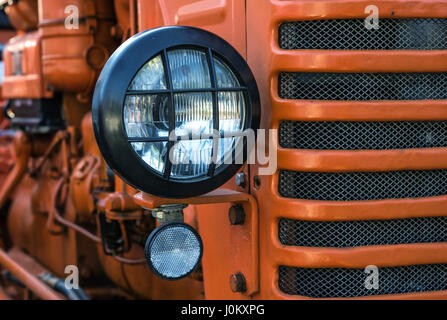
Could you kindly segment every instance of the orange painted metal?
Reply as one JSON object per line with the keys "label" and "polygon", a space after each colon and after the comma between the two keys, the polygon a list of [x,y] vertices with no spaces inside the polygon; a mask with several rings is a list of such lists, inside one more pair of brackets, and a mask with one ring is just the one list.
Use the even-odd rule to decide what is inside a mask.
{"label": "orange painted metal", "polygon": [[[39,0],[39,32],[42,38],[42,68],[45,80],[54,88],[62,91],[79,93],[81,99],[87,100],[93,89],[101,69],[116,46],[114,37],[110,33],[111,28],[115,25],[114,18],[113,4],[108,0],[89,1],[77,0],[69,3],[64,0]],[[66,27],[66,21],[67,15],[65,11],[68,5],[77,7],[79,23],[77,27]]]}
{"label": "orange painted metal", "polygon": [[[340,249],[284,247],[272,238],[274,246],[272,252],[272,256],[277,258],[271,261],[279,265],[293,266],[307,268],[352,268],[363,269],[368,265],[375,265],[378,267],[383,267],[402,266],[416,264],[447,263],[447,259],[445,252],[447,248],[447,244],[423,244],[393,245],[375,246]],[[277,232],[274,237],[277,238]]]}
{"label": "orange painted metal", "polygon": [[13,159],[14,155],[13,150],[13,134],[4,134],[4,135],[0,137],[0,174],[3,175],[8,174],[10,170],[11,170],[14,164],[14,160]]}
{"label": "orange painted metal", "polygon": [[273,128],[277,128],[279,120],[287,120],[328,121],[341,121],[345,120],[358,121],[365,121],[418,120],[442,120],[445,116],[445,101],[441,100],[427,100],[422,102],[416,101],[356,101],[354,109],[352,103],[339,101],[319,101],[293,100],[279,99],[277,92],[277,79],[271,81],[271,90],[263,93],[271,92],[271,102],[281,107],[272,109],[268,114],[275,118],[275,122],[271,123]]}
{"label": "orange painted metal", "polygon": [[71,180],[70,181],[70,195],[77,210],[78,221],[86,222],[90,220],[96,208],[95,203],[95,199],[92,193],[95,188],[95,178],[97,178],[98,171],[101,165],[100,159],[92,155],[87,155],[80,160],[76,165],[73,171]]}
{"label": "orange painted metal", "polygon": [[[280,99],[278,95],[278,73],[283,72],[447,72],[446,51],[409,51],[295,50],[281,50],[278,45],[278,27],[284,21],[344,18],[366,18],[365,7],[371,3],[367,1],[322,0],[309,1],[247,0],[247,59],[255,74],[261,93],[263,127],[277,129],[282,120],[317,121],[385,121],[408,120],[447,120],[447,101],[393,101],[363,102],[315,101]],[[287,247],[280,244],[278,237],[278,222],[281,217],[294,219],[328,221],[382,219],[440,216],[447,215],[446,196],[429,198],[342,202],[316,201],[283,198],[278,193],[278,172],[272,176],[260,176],[261,186],[259,190],[252,186],[251,190],[260,207],[260,242],[261,290],[258,297],[268,299],[306,299],[306,297],[293,296],[282,293],[278,287],[278,265],[316,268],[342,267],[349,268],[363,268],[367,265],[390,266],[447,262],[445,244],[419,244],[376,246],[342,249],[324,248]],[[278,169],[321,172],[441,169],[446,168],[447,148],[376,151],[321,151],[282,149],[276,144],[278,151]],[[376,1],[381,18],[390,17],[447,17],[447,2],[426,0],[428,1]],[[423,293],[373,297],[373,299],[390,298],[396,299],[446,298],[446,292]]]}
{"label": "orange painted metal", "polygon": [[377,171],[402,170],[441,169],[447,168],[447,163],[445,160],[447,156],[447,148],[441,148],[437,149],[423,149],[383,151],[354,151],[350,152],[342,151],[313,151],[289,149],[278,149],[278,168],[299,171],[320,171],[323,167],[328,171],[334,172],[351,171],[366,171],[370,172]]}
{"label": "orange painted metal", "polygon": [[148,194],[142,192],[138,193],[134,196],[136,203],[145,208],[154,209],[166,204],[194,204],[192,205],[205,204],[219,203],[230,202],[253,202],[253,207],[252,211],[256,209],[255,202],[252,197],[248,194],[226,189],[219,189],[204,195],[192,198],[174,199],[161,198]]}
{"label": "orange painted metal", "polygon": [[11,300],[11,298],[0,286],[0,300]]}
{"label": "orange painted metal", "polygon": [[37,29],[38,21],[38,11],[37,0],[23,0],[15,3],[6,7],[5,11],[11,23],[15,29],[22,31],[31,31]]}
{"label": "orange painted metal", "polygon": [[116,38],[121,38],[122,42],[129,37],[131,32],[130,27],[130,5],[129,0],[114,0],[114,5],[116,18],[118,25],[113,28],[112,33]]}
{"label": "orange painted metal", "polygon": [[[81,224],[85,224],[91,228],[96,224],[92,216],[95,211],[106,209],[106,199],[111,186],[107,176],[107,168],[95,142],[90,113],[85,114],[87,104],[76,101],[68,91],[77,91],[69,87],[76,83],[90,81],[81,68],[72,68],[71,59],[60,61],[62,50],[81,47],[78,42],[63,46],[64,41],[75,40],[77,33],[73,31],[73,39],[62,27],[60,19],[64,6],[53,3],[40,12],[40,33],[28,33],[16,42],[26,44],[26,39],[36,39],[31,47],[32,54],[28,54],[24,47],[12,48],[19,51],[23,49],[22,62],[25,70],[24,75],[8,75],[5,80],[11,83],[7,90],[10,98],[43,98],[49,83],[55,88],[64,90],[63,107],[67,122],[73,126],[58,134],[35,137],[23,145],[31,148],[32,160],[29,167],[30,174],[24,176],[13,197],[8,219],[10,235],[14,245],[24,249],[58,276],[63,276],[64,266],[71,264],[80,266],[80,272],[91,277],[105,273],[114,283],[136,296],[146,298],[203,299],[204,284],[200,273],[175,283],[158,279],[149,270],[143,260],[143,248],[139,245],[133,245],[130,251],[121,256],[110,257],[104,255],[98,236],[85,229]],[[245,12],[238,2],[229,1],[225,11],[225,26],[221,25],[221,31],[229,27],[235,14],[245,17]],[[247,208],[250,223],[231,234],[228,238],[232,246],[257,227],[252,223],[251,209]],[[197,210],[192,206],[185,210],[185,221],[197,227],[201,223],[205,231],[209,214],[205,219],[198,218]],[[209,296],[213,297],[212,291],[229,291],[229,274],[224,281],[225,289],[216,283],[214,273],[208,273],[205,280],[207,288],[213,287]],[[251,250],[252,243],[248,241],[236,246],[249,254],[240,258],[239,265],[252,258],[251,252],[257,255],[257,250]],[[116,189],[120,192],[136,192],[116,179]],[[243,270],[249,278],[249,292],[258,290],[249,272]],[[110,38],[101,36],[100,32],[109,32],[104,24],[97,36],[101,42]],[[220,211],[228,222],[228,207]],[[243,268],[257,268],[258,264],[246,263]],[[126,20],[121,14],[120,24],[125,30]],[[12,59],[6,61],[6,69],[12,69]],[[73,183],[69,190],[64,182],[68,178]],[[108,211],[114,217],[126,213]],[[99,159],[91,167],[88,159]],[[35,70],[31,72],[26,66],[34,66]],[[245,40],[241,40],[239,47],[245,46]],[[238,25],[243,28],[244,17]],[[66,77],[70,70],[76,72]],[[32,78],[34,82],[30,84],[27,78]],[[236,297],[244,295],[230,293]],[[233,267],[227,268],[234,273]],[[60,81],[61,87],[54,81]],[[214,211],[219,205],[213,205]],[[43,0],[38,5],[43,6]]]}
{"label": "orange painted metal", "polygon": [[18,33],[14,30],[9,30],[5,29],[7,30],[0,30],[0,43],[1,43],[5,44],[8,40],[15,36]]}
{"label": "orange painted metal", "polygon": [[192,26],[204,29],[219,35],[234,46],[244,58],[246,56],[245,19],[245,5],[244,1],[236,0],[203,0],[199,1],[183,0],[156,0],[152,1],[138,0],[138,27],[140,31],[156,27],[171,25],[177,25]]}
{"label": "orange painted metal", "polygon": [[[364,297],[358,297],[346,299],[347,298],[329,299],[319,299],[322,300],[447,300],[447,291],[439,291],[437,292],[409,293],[410,294],[383,295],[380,295]],[[273,294],[277,300],[313,300],[303,296],[298,296],[285,294],[281,292],[276,288],[272,288]]]}
{"label": "orange painted metal", "polygon": [[359,52],[346,51],[332,51],[329,53],[322,50],[300,50],[300,52],[285,52],[277,48],[272,50],[273,55],[272,62],[274,66],[273,71],[308,72],[329,72],[329,71],[342,72],[435,72],[444,71],[447,67],[446,59],[447,55],[446,51],[435,50],[424,52],[410,50],[406,51],[395,50],[382,53],[361,51]]}
{"label": "orange painted metal", "polygon": [[[41,50],[41,38],[38,32],[34,31],[22,35],[18,35],[10,40],[6,45],[3,52],[4,70],[4,76],[2,86],[2,95],[4,99],[21,98],[39,99],[40,98],[48,98],[52,96],[52,91],[48,89],[42,73]],[[22,70],[14,70],[14,56],[21,61]]]}
{"label": "orange painted metal", "polygon": [[3,183],[0,189],[0,208],[2,208],[10,197],[17,186],[21,181],[26,172],[28,165],[28,161],[30,156],[31,150],[29,142],[29,138],[24,134],[22,132],[18,132],[15,136],[13,141],[15,154],[14,155],[15,159],[16,159],[14,168],[12,169],[7,178]]}

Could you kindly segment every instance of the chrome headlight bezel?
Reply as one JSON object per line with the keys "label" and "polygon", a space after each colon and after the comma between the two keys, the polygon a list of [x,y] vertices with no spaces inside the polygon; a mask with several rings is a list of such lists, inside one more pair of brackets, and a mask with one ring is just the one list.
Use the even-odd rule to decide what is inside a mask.
{"label": "chrome headlight bezel", "polygon": [[[217,57],[227,65],[238,79],[244,95],[246,112],[244,129],[252,129],[256,132],[259,127],[260,119],[260,100],[257,85],[251,70],[242,56],[228,43],[216,35],[198,28],[173,26],[153,29],[135,35],[120,46],[110,58],[106,64],[98,80],[95,91],[92,110],[93,122],[95,134],[100,150],[109,166],[127,183],[137,189],[158,196],[172,198],[183,198],[201,195],[209,192],[219,187],[233,177],[243,164],[223,164],[210,176],[208,175],[193,179],[181,181],[172,179],[158,173],[145,163],[131,146],[128,139],[123,117],[124,102],[128,93],[128,86],[142,67],[150,60],[160,54],[166,54],[167,50],[175,48],[192,48],[206,51],[208,55]],[[244,163],[248,152],[244,151],[243,157]],[[246,149],[246,141],[243,148]]]}

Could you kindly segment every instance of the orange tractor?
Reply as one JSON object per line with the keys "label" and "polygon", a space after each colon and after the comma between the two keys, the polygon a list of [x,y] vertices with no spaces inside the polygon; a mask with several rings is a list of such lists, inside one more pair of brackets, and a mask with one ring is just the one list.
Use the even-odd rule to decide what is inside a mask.
{"label": "orange tractor", "polygon": [[231,0],[0,0],[0,39],[3,43],[2,115],[0,125],[0,299],[236,299],[385,298],[400,299],[447,298],[447,0],[427,0]]}

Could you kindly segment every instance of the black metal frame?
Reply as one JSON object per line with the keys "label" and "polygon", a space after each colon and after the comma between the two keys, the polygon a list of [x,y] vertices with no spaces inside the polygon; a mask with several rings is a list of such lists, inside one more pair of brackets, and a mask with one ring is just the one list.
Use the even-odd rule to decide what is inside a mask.
{"label": "black metal frame", "polygon": [[[198,232],[194,228],[187,224],[182,222],[173,222],[169,223],[165,223],[153,230],[147,239],[144,250],[146,262],[151,271],[159,277],[165,280],[171,280],[169,281],[179,280],[186,277],[196,270],[198,266],[201,261],[203,254],[203,242]],[[166,277],[166,276],[158,272],[154,267],[151,262],[150,258],[151,254],[151,247],[154,240],[157,235],[164,230],[168,228],[174,227],[179,226],[189,230],[195,235],[198,240],[200,247],[200,255],[196,263],[192,269],[187,273],[175,278],[170,277]]]}
{"label": "black metal frame", "polygon": [[[173,198],[191,197],[207,193],[217,188],[233,177],[242,165],[238,164],[222,164],[216,169],[214,160],[210,165],[208,174],[194,179],[184,180],[170,178],[171,164],[169,160],[169,153],[175,142],[165,138],[143,138],[127,137],[123,116],[124,99],[129,95],[167,94],[169,101],[169,131],[173,131],[175,127],[174,93],[211,92],[213,99],[213,128],[219,130],[218,92],[244,92],[246,111],[244,129],[258,129],[260,120],[260,100],[256,82],[246,62],[234,48],[224,40],[207,31],[190,27],[163,27],[139,33],[127,41],[117,49],[106,64],[97,83],[93,103],[93,121],[96,138],[101,151],[107,163],[125,182],[142,191],[159,196]],[[167,51],[179,48],[192,48],[206,52],[212,88],[176,90],[172,88],[172,80]],[[128,86],[142,66],[157,55],[161,55],[165,73],[167,90],[128,90]],[[167,158],[163,175],[159,174],[144,162],[131,147],[130,142],[162,142],[168,142]],[[242,86],[234,88],[218,88],[214,65],[213,56],[217,57],[230,67]],[[246,141],[244,141],[244,163],[248,154]],[[213,146],[213,160],[217,155]]]}

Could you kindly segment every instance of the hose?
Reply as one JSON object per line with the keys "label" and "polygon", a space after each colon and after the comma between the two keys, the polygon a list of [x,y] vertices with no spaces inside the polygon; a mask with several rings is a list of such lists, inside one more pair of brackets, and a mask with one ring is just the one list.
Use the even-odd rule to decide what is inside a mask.
{"label": "hose", "polygon": [[52,288],[56,291],[59,292],[65,296],[70,300],[90,300],[89,298],[81,288],[75,289],[76,288],[71,289],[67,288],[65,284],[65,281],[52,275],[48,273],[43,273],[38,276],[40,280]]}
{"label": "hose", "polygon": [[[39,275],[38,274],[37,278],[54,290],[62,294],[70,300],[91,300],[81,288],[75,289],[76,288],[70,289],[65,286],[65,281],[52,275],[48,273],[43,273]],[[7,270],[4,274],[5,279],[22,288],[26,288],[26,286],[16,277]]]}
{"label": "hose", "polygon": [[[102,241],[100,237],[99,237],[82,227],[77,224],[70,221],[61,216],[56,204],[56,198],[65,182],[65,181],[62,177],[57,183],[56,187],[55,196],[53,200],[53,206],[50,214],[56,222],[75,231],[93,241],[98,244],[102,245]],[[119,256],[110,256],[119,262],[133,265],[142,264],[146,263],[146,259],[144,257],[139,259],[131,259]]]}

